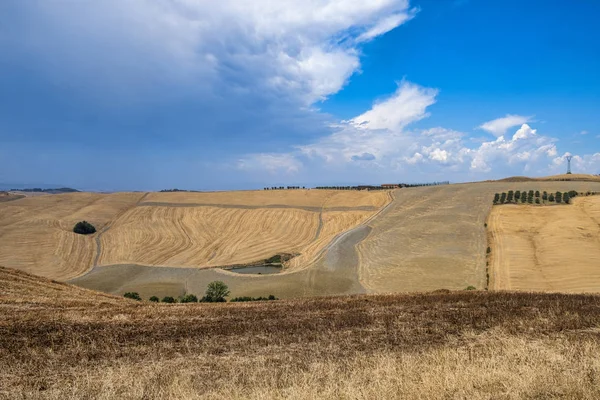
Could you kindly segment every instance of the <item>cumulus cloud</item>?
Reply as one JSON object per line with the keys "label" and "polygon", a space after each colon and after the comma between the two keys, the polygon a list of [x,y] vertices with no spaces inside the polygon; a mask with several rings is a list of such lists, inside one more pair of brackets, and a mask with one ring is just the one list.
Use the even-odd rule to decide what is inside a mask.
{"label": "cumulus cloud", "polygon": [[531,116],[527,116],[515,115],[508,114],[504,117],[499,118],[486,122],[478,127],[498,137],[504,135],[510,128],[524,124],[530,122],[532,118]]}
{"label": "cumulus cloud", "polygon": [[[467,134],[443,127],[415,130],[408,129],[411,124],[429,116],[427,108],[436,102],[437,90],[424,87],[406,81],[401,83],[394,95],[375,103],[371,109],[356,117],[342,122],[335,126],[336,131],[309,144],[297,146],[286,155],[292,157],[299,163],[295,172],[299,174],[316,169],[332,173],[343,170],[350,174],[375,180],[400,179],[416,176],[432,179],[453,177],[457,179],[483,179],[525,174],[542,175],[555,172],[558,156],[556,139],[540,134],[527,123],[523,123],[510,135],[501,135],[494,140],[474,143]],[[574,159],[574,164],[582,172],[591,172],[600,165],[600,155],[589,155]],[[367,164],[355,163],[361,160],[369,160]],[[514,124],[514,120],[505,124]]]}

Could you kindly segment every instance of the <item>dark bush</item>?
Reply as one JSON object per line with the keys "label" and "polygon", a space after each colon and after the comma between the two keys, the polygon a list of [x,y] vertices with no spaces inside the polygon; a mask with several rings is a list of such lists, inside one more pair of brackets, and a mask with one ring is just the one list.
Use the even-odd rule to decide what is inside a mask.
{"label": "dark bush", "polygon": [[158,297],[157,296],[153,296],[149,298],[149,301],[152,302],[158,302],[160,301]]}
{"label": "dark bush", "polygon": [[74,233],[86,235],[88,234],[92,234],[96,232],[96,230],[94,226],[86,221],[80,221],[74,226],[73,231]]}
{"label": "dark bush", "polygon": [[181,304],[182,303],[197,303],[198,301],[198,297],[192,294],[188,294],[184,296],[180,299]]}
{"label": "dark bush", "polygon": [[167,296],[162,299],[163,304],[164,303],[175,303],[176,301],[173,297],[169,296]]}
{"label": "dark bush", "polygon": [[124,294],[125,299],[126,298],[135,300],[140,301],[142,300],[140,296],[137,292],[128,292]]}
{"label": "dark bush", "polygon": [[255,298],[248,296],[244,296],[236,297],[230,300],[232,302],[240,302],[261,301],[268,301],[277,300],[277,299],[274,295],[270,295],[267,297],[255,297]]}
{"label": "dark bush", "polygon": [[469,287],[465,288],[465,290],[470,291],[472,290],[476,290],[476,287],[472,286],[467,286]]}

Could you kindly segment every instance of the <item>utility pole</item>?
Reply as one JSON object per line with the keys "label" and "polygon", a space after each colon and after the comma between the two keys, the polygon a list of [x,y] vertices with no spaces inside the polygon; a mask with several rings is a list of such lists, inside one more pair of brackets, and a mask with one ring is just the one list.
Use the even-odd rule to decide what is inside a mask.
{"label": "utility pole", "polygon": [[567,162],[568,160],[568,165],[567,174],[572,174],[571,169],[571,164],[572,156],[568,155],[570,156],[566,156]]}

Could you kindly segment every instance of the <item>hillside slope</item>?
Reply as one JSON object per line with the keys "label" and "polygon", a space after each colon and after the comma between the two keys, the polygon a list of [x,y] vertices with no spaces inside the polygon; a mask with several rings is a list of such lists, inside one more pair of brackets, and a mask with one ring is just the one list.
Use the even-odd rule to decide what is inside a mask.
{"label": "hillside slope", "polygon": [[22,311],[41,309],[45,310],[57,308],[82,307],[94,308],[103,305],[116,305],[127,302],[122,298],[51,280],[21,271],[0,266],[0,310],[7,311],[6,309]]}
{"label": "hillside slope", "polygon": [[[451,292],[388,296],[374,295],[234,304],[155,304],[100,297],[87,291],[0,269],[0,290],[12,293],[0,295],[0,398],[62,399],[67,398],[129,398],[244,399],[391,398],[436,399],[460,398],[479,399],[565,398],[588,399],[599,398],[600,362],[597,355],[600,350],[600,296],[488,292]],[[57,289],[65,297],[54,302],[36,301],[33,307],[26,298],[38,292],[49,298]]]}

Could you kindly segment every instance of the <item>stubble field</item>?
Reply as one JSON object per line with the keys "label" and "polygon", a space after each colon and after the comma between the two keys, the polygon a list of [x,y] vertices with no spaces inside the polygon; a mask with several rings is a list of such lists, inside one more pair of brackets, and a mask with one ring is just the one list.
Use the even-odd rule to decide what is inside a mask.
{"label": "stubble field", "polygon": [[491,254],[490,261],[490,288],[497,290],[526,290],[572,292],[600,292],[600,196],[576,197],[570,205],[537,206],[523,205],[503,205],[493,207],[489,221]]}
{"label": "stubble field", "polygon": [[492,207],[492,201],[495,193],[511,190],[546,190],[550,192],[575,190],[580,191],[600,191],[600,183],[594,182],[490,182],[404,189],[397,191],[395,195],[396,199],[384,213],[369,224],[372,228],[371,234],[357,246],[360,259],[360,280],[368,291],[378,293],[443,289],[461,289],[472,286],[482,290],[486,285],[486,253],[487,243],[485,223]]}
{"label": "stubble field", "polygon": [[[287,267],[291,271],[301,269],[310,263],[335,236],[365,221],[390,200],[387,192],[353,192],[306,190],[271,191],[208,193],[127,193],[103,194],[80,193],[33,197],[0,204],[0,264],[55,279],[66,280],[80,276],[96,266],[130,264],[153,266],[204,268],[256,262],[281,253],[299,254]],[[97,227],[97,233],[86,236],[74,234],[71,229],[79,220],[87,220]]]}
{"label": "stubble field", "polygon": [[597,355],[600,350],[600,296],[582,295],[482,292],[443,292],[425,294],[348,296],[239,304],[162,304],[140,303],[60,284],[0,267],[0,395],[0,399],[265,399],[362,399],[387,398],[436,399],[545,399],[549,398],[594,399],[600,397],[600,362]]}

